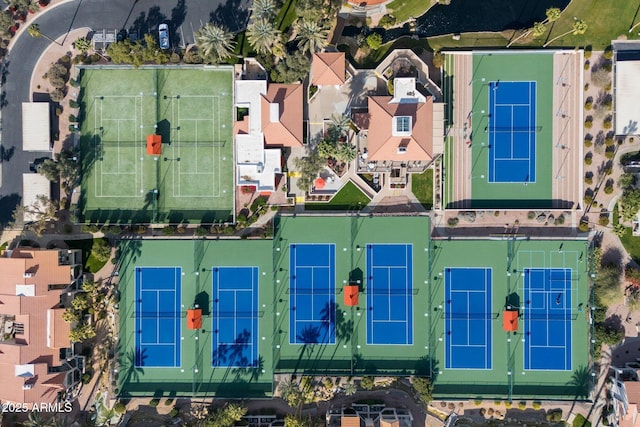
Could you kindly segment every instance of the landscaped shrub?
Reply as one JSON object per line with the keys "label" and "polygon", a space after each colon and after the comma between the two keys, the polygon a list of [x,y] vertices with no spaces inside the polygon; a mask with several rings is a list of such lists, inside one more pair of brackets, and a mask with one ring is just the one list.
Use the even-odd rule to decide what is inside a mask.
{"label": "landscaped shrub", "polygon": [[89,383],[91,380],[91,374],[87,373],[84,373],[81,378],[81,382],[85,385],[89,384]]}
{"label": "landscaped shrub", "polygon": [[459,218],[455,217],[452,217],[448,219],[447,222],[450,227],[456,227],[459,222]]}
{"label": "landscaped shrub", "polygon": [[607,226],[609,223],[609,218],[607,214],[601,214],[599,218],[599,224],[602,226]]}
{"label": "landscaped shrub", "polygon": [[603,128],[606,129],[611,129],[612,127],[612,117],[613,116],[609,115],[604,119],[603,124]]}
{"label": "landscaped shrub", "polygon": [[162,234],[166,236],[169,236],[175,234],[175,227],[171,226],[165,226],[162,230]]}
{"label": "landscaped shrub", "polygon": [[584,138],[584,143],[585,147],[591,147],[593,143],[593,137],[592,135],[587,133]]}
{"label": "landscaped shrub", "polygon": [[589,184],[589,185],[593,183],[593,173],[589,172],[588,171],[585,175],[584,183]]}
{"label": "landscaped shrub", "polygon": [[169,415],[173,418],[177,417],[179,413],[179,411],[178,409],[174,407],[170,412]]}
{"label": "landscaped shrub", "polygon": [[527,403],[526,401],[521,401],[519,402],[518,403],[518,408],[522,410],[526,409]]}
{"label": "landscaped shrub", "polygon": [[201,236],[199,237],[206,236],[208,233],[208,231],[206,227],[200,226],[194,230],[196,236]]}
{"label": "landscaped shrub", "polygon": [[537,401],[534,401],[532,404],[533,409],[537,410],[541,408],[541,402]]}
{"label": "landscaped shrub", "polygon": [[612,46],[607,46],[604,51],[603,56],[605,59],[609,60],[613,58],[613,51]]}
{"label": "landscaped shrub", "polygon": [[560,409],[555,409],[547,411],[546,417],[547,421],[554,422],[558,422],[562,420],[562,410]]}
{"label": "landscaped shrub", "polygon": [[589,152],[585,155],[584,162],[587,165],[591,165],[592,163],[593,158],[593,154],[590,152]]}
{"label": "landscaped shrub", "polygon": [[590,66],[590,63],[587,59],[584,63],[584,70],[589,70]]}
{"label": "landscaped shrub", "polygon": [[589,206],[593,204],[594,200],[593,195],[593,193],[589,190],[588,189],[584,196],[583,201],[584,199],[585,206]]}
{"label": "landscaped shrub", "polygon": [[590,96],[586,99],[584,107],[587,110],[591,110],[593,106],[593,97]]}
{"label": "landscaped shrub", "polygon": [[164,404],[167,406],[169,406],[173,404],[174,399],[170,398],[166,398]]}
{"label": "landscaped shrub", "polygon": [[615,156],[615,147],[610,147],[605,150],[605,157],[610,160],[614,158]]}
{"label": "landscaped shrub", "polygon": [[484,407],[480,409],[480,415],[485,416],[486,414],[486,407],[485,409]]}
{"label": "landscaped shrub", "polygon": [[585,128],[590,129],[593,125],[593,117],[591,116],[587,116],[586,120],[585,118],[584,126]]}
{"label": "landscaped shrub", "polygon": [[365,390],[372,390],[374,386],[374,378],[370,376],[366,376],[361,379],[360,383],[360,387]]}
{"label": "landscaped shrub", "polygon": [[527,218],[530,220],[534,219],[535,217],[536,216],[534,211],[529,211],[527,214]]}
{"label": "landscaped shrub", "polygon": [[579,231],[583,232],[587,232],[589,231],[589,227],[588,222],[584,221],[581,221],[578,227]]}
{"label": "landscaped shrub", "polygon": [[366,42],[369,47],[374,50],[376,50],[380,48],[382,44],[382,36],[378,33],[372,33],[366,38]]}
{"label": "landscaped shrub", "polygon": [[160,401],[158,398],[154,398],[150,400],[149,405],[152,407],[157,407]]}
{"label": "landscaped shrub", "polygon": [[126,410],[126,408],[125,404],[119,401],[119,402],[116,403],[113,408],[114,411],[119,414],[123,414]]}
{"label": "landscaped shrub", "polygon": [[381,27],[385,28],[393,26],[396,22],[396,17],[390,14],[386,14],[380,19],[379,24]]}

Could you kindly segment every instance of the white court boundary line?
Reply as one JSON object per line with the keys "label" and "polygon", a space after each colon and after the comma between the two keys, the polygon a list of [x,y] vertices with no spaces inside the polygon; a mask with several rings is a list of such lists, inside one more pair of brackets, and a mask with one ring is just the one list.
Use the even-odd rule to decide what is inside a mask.
{"label": "white court boundary line", "polygon": [[[413,245],[410,243],[367,243],[365,246],[367,250],[366,256],[368,260],[367,265],[367,276],[367,307],[369,304],[369,297],[371,297],[371,302],[372,310],[367,310],[366,335],[367,345],[373,345],[384,346],[413,345],[413,329],[412,325],[413,319],[411,313],[413,313],[413,290],[412,275],[413,261],[411,257],[413,256]],[[404,295],[398,295],[405,297],[405,320],[377,320],[373,318],[373,306],[373,297],[375,293],[370,293],[368,289],[374,290],[373,281],[369,281],[368,277],[373,275],[373,271],[378,268],[387,269],[389,295],[393,295],[391,292],[391,269],[400,269],[405,271],[405,284]],[[400,344],[396,343],[387,344],[373,342],[375,334],[374,331],[375,323],[390,323],[405,324],[405,342]],[[405,258],[404,266],[398,266],[376,265],[372,254],[374,246],[403,246],[405,251]],[[389,297],[387,302],[388,304],[388,316],[390,319],[391,313],[391,298]],[[371,328],[371,334],[369,334],[369,325]],[[412,268],[409,268],[410,260]],[[371,341],[369,341],[369,335],[371,335]]]}
{"label": "white court boundary line", "polygon": [[[259,323],[257,314],[259,302],[259,271],[258,267],[252,266],[214,266],[216,280],[218,285],[216,291],[216,299],[220,302],[220,292],[226,292],[233,293],[234,303],[234,316],[224,317],[224,319],[234,319],[233,323],[234,331],[233,336],[237,338],[237,323],[235,319],[251,319],[251,342],[242,344],[251,349],[251,355],[255,360],[249,362],[257,361],[259,357]],[[247,269],[251,270],[251,289],[221,289],[220,272],[221,269]],[[236,305],[238,293],[250,293],[252,302],[252,316],[237,316],[238,311]],[[216,325],[215,329],[220,337],[220,319],[223,317],[218,314],[215,318]],[[218,347],[221,345],[238,345],[234,342],[222,342],[218,337],[216,340]],[[242,365],[211,365],[215,367],[230,367],[232,368],[247,367]],[[215,356],[217,348],[212,348],[213,355]],[[255,336],[255,347],[253,342]]]}
{"label": "white court boundary line", "polygon": [[[214,144],[222,133],[220,129],[221,123],[220,114],[220,97],[215,95],[181,95],[179,99],[171,97],[172,115],[172,120],[176,127],[182,128],[183,123],[191,122],[195,123],[195,161],[188,165],[195,168],[195,172],[187,171],[182,171],[182,164],[172,160],[173,194],[173,198],[222,197],[221,190],[221,170],[222,158],[221,147]],[[212,131],[212,136],[211,147],[202,147],[205,148],[211,148],[211,160],[212,170],[204,172],[197,170],[198,159],[200,156],[198,152],[198,121],[207,122],[211,121]],[[211,99],[211,113],[205,118],[193,118],[195,117],[182,118],[180,105],[182,98],[196,98]],[[182,176],[191,176],[190,180],[194,180],[194,175],[211,176],[211,194],[182,194]],[[174,160],[180,157],[182,162],[181,149],[181,130],[176,129],[172,138],[172,155]],[[203,141],[203,145],[209,142]]]}
{"label": "white court boundary line", "polygon": [[[493,370],[492,358],[493,340],[493,328],[492,319],[490,318],[491,312],[487,313],[483,321],[486,323],[482,326],[486,333],[486,340],[484,345],[469,345],[470,340],[471,322],[478,319],[472,319],[468,315],[467,322],[467,344],[463,345],[459,344],[455,345],[451,344],[452,338],[446,333],[450,330],[453,335],[452,321],[457,319],[447,318],[447,314],[448,300],[453,300],[452,293],[458,293],[467,295],[467,313],[471,313],[468,295],[472,293],[484,293],[484,308],[492,308],[492,290],[493,268],[489,267],[445,267],[445,290],[447,282],[451,279],[447,276],[447,269],[450,276],[452,270],[483,270],[484,282],[484,290],[453,290],[451,282],[449,285],[449,291],[446,295],[446,300],[444,306],[444,312],[445,324],[444,337],[447,345],[444,346],[446,366],[447,369],[464,370]],[[452,358],[454,352],[450,350],[454,347],[475,348],[485,348],[485,353],[484,368],[459,368],[453,367]]]}
{"label": "white court boundary line", "polygon": [[[546,321],[545,324],[546,330],[545,345],[534,345],[530,344],[531,339],[531,327],[532,321],[541,322],[544,320],[539,318],[533,319],[529,311],[534,310],[541,311],[543,308],[527,309],[525,304],[522,309],[523,316],[525,325],[525,345],[523,345],[523,370],[528,371],[570,371],[572,363],[570,359],[568,367],[566,362],[568,352],[571,352],[572,344],[572,334],[573,330],[571,320],[564,319],[563,323],[562,333],[564,345],[549,345],[549,337],[551,336],[550,325],[551,320],[558,320],[550,318],[550,310],[554,310],[547,302],[547,297],[554,295],[562,296],[563,307],[555,310],[561,310],[565,316],[572,317],[572,300],[573,296],[571,283],[573,279],[572,269],[568,268],[528,268],[524,270],[529,272],[529,287],[526,286],[526,275],[523,281],[525,301],[531,301],[533,294],[543,294],[545,304],[544,309]],[[538,349],[543,348],[563,349],[562,368],[556,369],[547,367],[533,368],[531,366],[534,360],[532,356],[532,349]],[[551,279],[547,280],[547,274],[551,274],[550,270],[562,270],[564,275],[565,288],[561,290],[557,289],[553,290],[546,288],[552,284]],[[542,279],[545,286],[541,289],[531,289],[531,277],[534,272],[542,274]],[[528,359],[529,365],[526,364],[527,348],[528,346]],[[568,282],[569,286],[565,286]],[[526,335],[527,331],[530,335]]]}
{"label": "white court boundary line", "polygon": [[[331,316],[329,320],[313,320],[313,314],[314,298],[315,298],[313,274],[314,269],[328,269],[329,273],[328,293],[327,294],[329,302],[334,301],[333,313],[329,313],[329,315],[333,314],[334,328],[335,330],[337,303],[335,300],[336,274],[335,261],[335,244],[331,243],[311,243],[309,244],[303,243],[290,244],[290,257],[292,257],[294,267],[293,271],[296,277],[294,285],[289,287],[293,295],[290,299],[290,306],[296,307],[296,311],[290,310],[290,316],[294,316],[293,319],[295,330],[290,332],[297,332],[297,322],[302,322],[327,323],[329,332],[331,339]],[[311,284],[311,304],[312,320],[298,319],[297,314],[298,310],[297,303],[297,270],[303,268],[312,269]],[[325,266],[299,266],[297,263],[297,249],[301,246],[326,246],[329,252],[329,265]],[[297,335],[293,335],[296,341],[291,341],[291,333],[289,333],[289,345],[304,345],[307,343],[297,342]],[[336,337],[334,330],[333,339],[321,344],[325,344],[332,345],[336,344]],[[333,287],[331,283],[331,270],[333,266]]]}
{"label": "white court boundary line", "polygon": [[[97,139],[99,135],[94,136],[94,161],[97,162],[96,171],[94,174],[94,194],[96,198],[140,198],[145,196],[144,189],[144,172],[143,168],[144,156],[143,148],[141,144],[142,138],[138,133],[139,126],[142,122],[143,112],[143,95],[121,96],[112,95],[110,96],[96,96],[94,101],[96,105],[94,109],[94,125],[97,125],[96,129],[105,128],[105,123],[109,122],[113,122],[117,123],[117,171],[105,171],[104,162],[99,159],[103,158],[104,150],[104,141],[100,141],[102,155],[99,154]],[[120,122],[133,122],[134,128],[134,153],[135,157],[133,160],[134,170],[131,172],[120,172]],[[104,99],[100,98],[115,99],[134,99],[134,118],[129,117],[113,119],[105,119],[103,114],[104,106]],[[105,178],[110,180],[109,175],[133,175],[133,180],[126,182],[131,182],[133,187],[130,191],[124,192],[122,186],[117,187],[117,194],[105,194],[104,185]],[[138,102],[140,105],[140,118],[138,118]],[[100,110],[99,121],[98,120],[98,105]],[[140,156],[143,160],[139,161]],[[144,132],[143,128],[140,133]]]}

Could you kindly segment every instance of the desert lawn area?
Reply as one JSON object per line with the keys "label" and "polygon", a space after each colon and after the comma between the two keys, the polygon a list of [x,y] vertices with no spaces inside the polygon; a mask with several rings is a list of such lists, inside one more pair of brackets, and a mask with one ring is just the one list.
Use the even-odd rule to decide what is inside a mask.
{"label": "desert lawn area", "polygon": [[338,210],[361,209],[369,203],[370,199],[359,189],[351,182],[347,182],[340,190],[329,202],[323,203],[305,203],[305,209],[310,210]]}

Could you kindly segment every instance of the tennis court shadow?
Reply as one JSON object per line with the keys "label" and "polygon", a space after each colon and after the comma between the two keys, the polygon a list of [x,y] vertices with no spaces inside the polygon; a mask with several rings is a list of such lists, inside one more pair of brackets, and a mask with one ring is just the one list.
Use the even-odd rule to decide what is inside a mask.
{"label": "tennis court shadow", "polygon": [[363,292],[363,284],[364,272],[359,268],[355,268],[349,272],[349,283],[352,284],[357,284],[359,288],[359,292]]}
{"label": "tennis court shadow", "polygon": [[521,301],[520,300],[520,296],[515,292],[514,292],[510,294],[505,298],[505,306],[504,308],[508,310],[519,309]]}
{"label": "tennis court shadow", "polygon": [[439,370],[439,361],[433,358],[428,355],[425,355],[418,359],[414,366],[415,375],[422,376],[426,376],[430,378],[433,384],[437,379],[438,374]]}
{"label": "tennis court shadow", "polygon": [[171,123],[166,119],[164,119],[157,123],[157,125],[156,134],[161,135],[163,144],[171,144]]}
{"label": "tennis court shadow", "polygon": [[210,297],[208,293],[204,291],[197,294],[194,300],[194,305],[196,305],[202,310],[202,314],[205,316],[209,316],[210,314]]}

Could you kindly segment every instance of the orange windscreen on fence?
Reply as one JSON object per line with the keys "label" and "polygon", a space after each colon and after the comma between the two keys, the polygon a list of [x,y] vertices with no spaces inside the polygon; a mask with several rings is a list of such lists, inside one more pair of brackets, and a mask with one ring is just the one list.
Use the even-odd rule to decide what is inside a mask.
{"label": "orange windscreen on fence", "polygon": [[202,328],[202,309],[188,309],[187,312],[187,325],[188,329],[195,330]]}
{"label": "orange windscreen on fence", "polygon": [[348,285],[344,287],[344,304],[347,306],[358,306],[358,299],[359,287],[356,285]]}
{"label": "orange windscreen on fence", "polygon": [[147,135],[147,155],[158,155],[162,154],[162,147],[161,145],[162,139],[161,135],[149,134],[151,135]]}
{"label": "orange windscreen on fence", "polygon": [[518,331],[518,311],[508,310],[503,311],[503,329],[506,331]]}

